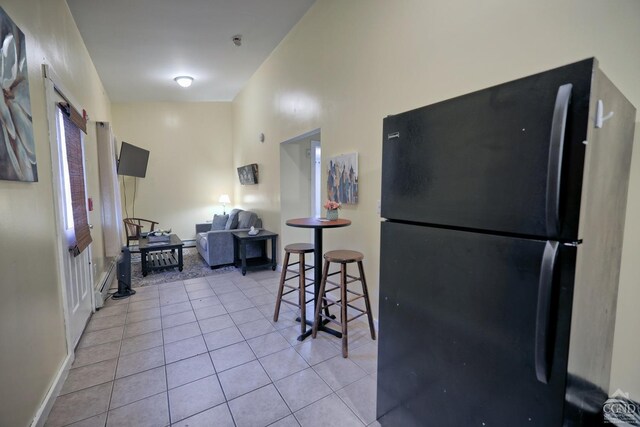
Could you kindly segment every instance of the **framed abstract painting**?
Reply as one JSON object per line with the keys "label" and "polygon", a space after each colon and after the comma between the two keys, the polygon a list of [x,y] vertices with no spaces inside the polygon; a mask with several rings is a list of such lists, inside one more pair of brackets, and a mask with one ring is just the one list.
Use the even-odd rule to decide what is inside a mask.
{"label": "framed abstract painting", "polygon": [[25,35],[0,7],[0,83],[4,96],[0,106],[0,179],[6,180],[36,182],[38,180],[28,78]]}
{"label": "framed abstract painting", "polygon": [[351,153],[330,158],[328,166],[328,178],[327,185],[328,199],[343,204],[358,204],[359,185],[358,180],[358,157],[357,153]]}

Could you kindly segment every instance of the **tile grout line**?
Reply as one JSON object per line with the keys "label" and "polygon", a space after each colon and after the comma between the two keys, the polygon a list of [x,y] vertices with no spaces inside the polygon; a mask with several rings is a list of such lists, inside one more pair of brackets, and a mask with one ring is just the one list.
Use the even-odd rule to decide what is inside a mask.
{"label": "tile grout line", "polygon": [[[290,415],[292,415],[296,421],[299,426],[301,424],[295,415],[295,413],[287,402],[286,400],[280,391],[275,381],[271,380],[274,388],[290,412]],[[283,336],[281,332],[278,330],[275,331],[289,344],[289,348],[291,348],[301,357],[287,338]],[[289,377],[305,370],[303,369],[304,370],[293,373],[278,380],[279,381]],[[305,360],[305,361],[311,368],[311,365]],[[258,360],[261,365],[263,363]],[[283,419],[287,417],[285,417],[281,418]],[[274,354],[276,353],[271,353]],[[288,417],[289,415],[286,416]]]}
{"label": "tile grout line", "polygon": [[[158,395],[164,392],[160,392],[150,396],[144,397],[127,403],[114,409],[115,410],[122,408],[127,406]],[[118,378],[119,379],[125,378],[159,368],[158,367],[154,367],[138,372]],[[156,348],[161,346],[155,346],[150,348],[141,350],[124,355],[124,356],[128,356],[132,355]],[[144,335],[151,334],[158,331],[151,331],[146,333],[135,335],[125,339],[132,338]],[[116,379],[114,379],[114,388],[113,386],[112,391],[111,400],[113,397],[113,389],[115,389],[115,383]],[[162,334],[162,319],[160,315],[161,328],[160,331]],[[161,345],[163,348],[163,362],[164,360],[164,343]],[[130,314],[135,312],[129,312],[127,309],[127,319]],[[141,310],[137,310],[140,311],[154,308],[156,307],[151,307]],[[156,298],[149,298],[151,299],[141,301],[148,301]],[[145,320],[156,320],[155,316],[154,318]],[[160,310],[160,301],[158,306],[158,310]],[[140,323],[138,322],[132,322],[131,324]],[[118,362],[121,355],[119,353]],[[125,329],[127,324],[125,321]],[[170,417],[168,425],[170,425]],[[116,374],[117,372],[117,366],[116,368]],[[110,408],[111,401],[109,405]],[[159,300],[159,294],[158,297]],[[121,344],[122,347],[122,341]],[[165,374],[166,377],[166,371]],[[108,413],[107,416],[108,419]]]}
{"label": "tile grout line", "polygon": [[[331,387],[321,375],[316,371],[315,367],[318,365],[341,355],[339,354],[322,361],[315,364],[312,364],[303,357],[305,361],[310,367],[303,370],[310,369],[320,378],[331,391],[331,393],[316,400],[300,408],[296,411],[292,413],[296,419],[296,420],[300,425],[300,420],[297,418],[296,413],[318,402],[323,399],[327,398],[328,396],[335,395],[349,410],[365,427],[366,425],[364,422],[344,401],[337,393],[337,391],[341,390],[350,385],[369,375],[365,370],[356,363],[352,361],[357,366],[365,372],[365,376],[342,387],[338,390],[334,391]],[[279,380],[284,379],[303,371],[298,371],[298,372],[289,375]],[[295,348],[295,346],[291,346],[299,354],[301,358],[302,356]],[[291,409],[285,399],[285,402],[289,408],[291,411]],[[278,388],[274,381],[274,385],[279,392]]]}
{"label": "tile grout line", "polygon": [[[162,346],[162,351],[163,365],[165,376],[165,388],[167,409],[168,419],[168,423],[169,427],[172,423],[171,414],[171,409],[169,391],[168,377],[166,355],[165,349],[164,328],[162,314],[162,309],[160,308],[161,315],[160,320],[161,324]],[[182,286],[184,289],[184,281],[182,281]],[[159,307],[161,307],[161,302],[159,299]],[[186,287],[185,290],[186,293]]]}
{"label": "tile grout line", "polygon": [[[253,353],[256,358],[257,359],[249,361],[233,367],[226,369],[222,371],[217,371],[216,369],[216,373],[205,377],[201,378],[182,384],[179,386],[174,387],[174,389],[188,384],[192,384],[192,383],[211,376],[216,375],[217,375],[219,379],[218,373],[225,372],[229,370],[234,369],[247,364],[257,361],[261,364],[261,365],[264,370],[264,366],[262,366],[262,363],[255,353],[251,347],[249,347],[250,349]],[[338,390],[334,391],[332,390],[330,386],[329,387],[331,391],[331,393],[325,396],[300,408],[299,410],[301,410],[332,394],[336,394],[338,398],[346,404],[343,399],[338,396],[337,393],[339,391],[356,382],[361,380],[366,377],[371,377],[371,374],[367,374],[363,377],[346,385]],[[318,373],[314,368],[314,366],[316,366],[331,359],[331,358],[313,365],[309,365],[308,367],[296,372],[289,374],[284,377],[277,380],[278,381],[285,379],[301,372],[307,369],[311,368],[323,381],[328,386],[328,384]],[[280,395],[281,397],[283,396],[279,393],[279,389],[275,385],[275,381],[269,377],[271,381],[271,382],[254,390],[249,391],[245,393],[243,393],[230,400],[232,400],[236,399],[252,392],[258,390],[267,386],[271,384],[273,384],[276,389]],[[164,392],[161,392],[154,395],[139,399],[133,401],[126,404],[127,405],[120,406],[121,407],[127,406],[128,405],[134,403],[138,402],[147,398],[155,396]],[[189,418],[193,416],[206,411],[213,408],[213,407],[205,409],[204,410],[193,414],[186,418]],[[218,349],[206,352],[209,353],[209,354],[214,351],[221,349],[226,348],[232,345],[238,344],[239,343],[235,343],[228,346],[222,347]],[[157,367],[153,368],[152,368],[142,371],[139,372],[139,373],[146,372],[153,369],[157,369]],[[229,404],[226,398],[226,393],[225,395],[224,390],[221,386],[222,391],[225,396],[225,403]],[[168,386],[168,374],[166,378],[167,384],[167,392],[170,390]],[[266,357],[274,354],[276,353],[272,353],[264,356],[262,357]],[[127,378],[127,377],[132,375],[136,375],[137,373],[136,374],[132,374],[121,378]],[[291,412],[291,414],[296,414],[289,408]],[[212,359],[210,359],[213,365],[215,366]],[[353,415],[355,415],[362,421],[360,417],[355,414]],[[165,366],[165,374],[167,374],[166,371],[166,363]],[[185,360],[189,359],[189,358],[185,359],[180,359],[182,360],[179,361]],[[288,350],[286,349],[282,349],[284,350],[279,350],[281,351]],[[136,353],[132,353],[130,354],[135,354],[139,352],[134,352]],[[283,397],[283,400],[286,404],[286,399],[285,401]],[[340,356],[338,355],[339,356],[334,356],[334,358]],[[213,406],[216,407],[220,405],[218,405]],[[176,363],[180,361],[175,362],[171,363]],[[152,348],[156,348],[158,347],[154,347]],[[143,350],[141,351],[145,351],[147,350]],[[195,357],[197,356],[193,356],[191,357]],[[292,348],[291,345],[290,348]],[[186,338],[189,339],[191,338]],[[288,408],[288,403],[287,406]],[[117,409],[119,408],[114,408]]]}
{"label": "tile grout line", "polygon": [[[113,380],[111,386],[111,391],[109,396],[109,400],[106,411],[105,424],[103,425],[107,426],[108,425],[110,406],[111,408],[111,402],[113,398],[113,394],[115,386],[115,379],[117,372],[119,363],[120,355],[122,348],[122,343],[124,339],[124,335],[126,327],[126,325],[123,329],[122,336],[120,340],[120,343],[118,351],[118,355],[115,368],[113,375]],[[125,314],[125,326],[126,324],[126,320],[129,315],[129,309],[130,299],[126,303],[127,308]],[[108,297],[112,300],[112,297]]]}
{"label": "tile grout line", "polygon": [[[218,374],[218,381],[225,397],[225,404],[226,404],[235,426],[237,427],[237,423],[236,418],[233,413],[229,404],[229,400],[228,400],[225,392],[220,381],[220,378]],[[255,360],[258,360],[257,356],[251,347],[238,327],[230,313],[227,311],[227,313],[231,319],[235,327],[239,330],[241,335],[243,338],[244,342],[249,348],[256,358]],[[226,308],[220,299],[219,299],[223,294],[218,295],[215,291],[211,285],[210,286],[211,288],[221,302],[226,311]],[[211,357],[211,352],[214,351],[218,350],[222,348],[228,347],[229,346],[225,346],[209,352],[210,359]],[[236,399],[246,394],[248,393],[245,393],[239,396],[236,396]],[[245,364],[252,362],[252,361],[248,362],[246,362],[243,364],[237,366],[242,366]],[[237,288],[237,286],[232,280],[233,285]],[[261,386],[257,389],[262,388]],[[212,362],[213,364],[213,358],[212,360],[211,358]],[[230,368],[228,370],[232,369],[234,368]],[[254,303],[251,300],[252,304]],[[266,387],[267,385],[263,386]],[[214,366],[215,368],[215,363]],[[254,391],[256,390],[251,390]]]}
{"label": "tile grout line", "polygon": [[[116,359],[116,365],[114,369],[114,374],[113,372],[114,378],[110,381],[108,381],[91,386],[82,388],[68,393],[62,394],[58,394],[56,400],[61,396],[65,396],[73,393],[80,392],[89,388],[109,383],[110,382],[112,383],[110,393],[109,400],[106,411],[96,414],[89,416],[89,417],[74,421],[63,426],[68,426],[73,424],[79,422],[104,414],[107,414],[105,418],[105,426],[106,426],[108,414],[111,399],[111,396],[113,392],[113,384],[115,380],[115,373],[117,369],[118,358],[120,349],[118,349],[118,354],[115,359]],[[110,343],[119,341],[115,340],[113,341],[109,341],[104,343],[96,344],[92,346],[82,347],[85,348],[90,348],[96,346]],[[81,366],[82,367],[89,366],[100,363],[105,361],[100,361],[89,364]],[[96,332],[98,331],[88,331],[84,330],[80,339],[86,333]],[[127,305],[127,310],[125,310],[125,320],[127,315],[128,307],[128,303],[123,305]],[[69,369],[71,370],[80,368],[80,367]],[[122,336],[120,339],[120,344],[122,341]],[[124,333],[124,324],[123,327],[123,335]],[[100,330],[109,329],[109,328],[105,328]],[[107,359],[106,361],[113,359]],[[75,348],[74,351],[75,354]],[[115,326],[118,327],[120,326]],[[66,379],[65,382],[66,384]],[[64,388],[64,383],[63,386]],[[46,420],[45,423],[46,425]]]}
{"label": "tile grout line", "polygon": [[[209,359],[213,366],[215,374],[218,378],[218,384],[223,394],[225,400],[224,402],[230,414],[234,424],[237,424],[229,405],[229,401],[223,388],[220,379],[219,374],[227,371],[253,362],[258,360],[259,365],[263,371],[265,370],[264,365],[253,348],[248,344],[248,340],[241,331],[239,327],[252,321],[265,320],[269,321],[269,319],[265,313],[256,307],[256,302],[246,295],[244,291],[246,289],[235,282],[232,279],[229,284],[235,286],[244,296],[244,298],[248,298],[252,306],[242,310],[239,310],[229,313],[210,283],[207,282],[207,289],[195,289],[193,292],[189,293],[184,282],[180,285],[187,294],[187,301],[183,302],[188,302],[192,312],[195,314],[195,309],[193,305],[193,301],[209,298],[206,296],[191,298],[191,294],[202,290],[211,289],[214,295],[225,309],[226,313],[210,317],[213,318],[226,315],[230,318],[235,328],[239,330],[242,340],[237,343],[233,343],[210,351],[205,341],[205,347],[208,354],[209,352]],[[211,353],[215,351],[235,345],[241,343],[243,343],[248,346],[255,359],[221,371],[216,370]],[[328,395],[322,397],[298,409],[299,411],[325,398],[334,394],[338,397],[339,401],[343,403],[356,418],[360,422],[364,425],[365,421],[359,416],[355,412],[337,393],[341,390],[362,379],[362,378],[352,381],[347,384],[343,385],[337,390],[332,390],[326,380],[320,375],[316,369],[318,365],[338,356],[334,356],[312,365],[305,359],[304,359],[308,366],[304,369],[312,368],[312,372],[316,374],[331,391]],[[132,312],[129,311],[129,302],[126,302],[127,307],[125,313],[125,323],[123,327],[122,335],[119,341],[118,356],[114,373],[114,377],[111,381],[113,382],[111,389],[109,404],[107,411],[107,417],[104,422],[107,423],[108,421],[109,410],[114,391],[116,378],[115,377],[119,363],[119,357],[123,354],[121,354],[125,332],[128,326],[134,324],[144,321],[156,319],[156,317],[149,319],[140,320],[136,322],[127,323],[127,320]],[[163,305],[159,304],[158,309],[160,313],[160,320],[162,337],[163,357],[163,364],[165,375],[165,381],[167,397],[167,401],[169,416],[169,422],[171,422],[170,413],[170,402],[168,397],[169,393],[167,362],[164,352],[165,338],[164,336],[165,324],[162,312]],[[284,402],[290,413],[279,419],[274,421],[270,425],[276,423],[292,415],[294,420],[299,424],[299,421],[280,392],[280,391],[275,385],[275,381],[267,373],[267,378],[269,379],[269,383],[250,391],[234,397],[236,399],[246,395],[254,391],[259,390],[268,386],[273,385],[282,401]],[[257,309],[260,315],[255,319],[238,323],[239,321],[234,319],[232,314],[247,310],[255,310]],[[278,336],[282,337],[288,345],[287,347],[278,351],[284,351],[293,348],[297,355],[301,357],[301,356],[295,346],[291,344],[289,340],[285,337],[284,332],[287,328],[284,328],[266,332],[251,338],[253,339],[268,335],[274,332],[278,332]],[[211,318],[202,319],[196,318],[197,325],[200,332],[200,336],[204,338],[204,334],[199,321],[209,319]],[[207,408],[202,411],[189,415],[186,419],[219,406],[220,405],[215,405],[210,408]],[[365,377],[371,377],[368,371],[358,363],[351,361],[366,373]],[[277,380],[279,381],[299,373],[302,371],[297,371]],[[128,338],[133,338],[155,332],[153,331],[142,334],[136,335]],[[128,354],[131,355],[144,351],[151,350],[149,349],[145,349]],[[179,385],[182,386],[192,383],[203,378]],[[276,352],[267,354],[261,357],[266,357],[278,353]],[[174,313],[166,316],[174,316],[188,311],[178,313]],[[101,361],[85,365],[83,366],[88,366],[105,361]],[[136,372],[136,374],[153,369],[158,369],[156,368],[151,368],[144,371]],[[255,282],[266,289],[270,295],[270,291],[258,282]],[[189,337],[182,340],[174,341],[175,342],[184,341],[193,337]],[[126,403],[128,405],[144,399],[140,399],[133,402]],[[141,301],[149,301],[156,298],[151,298]],[[176,363],[182,360],[190,359],[188,358],[175,361]],[[359,346],[357,347],[365,346],[368,342]],[[223,328],[222,330],[231,328],[231,325],[227,328]],[[135,374],[131,374],[123,377],[124,378]],[[149,397],[155,396],[163,392],[161,392]],[[222,295],[229,293],[225,291]],[[247,288],[249,289],[253,289],[258,287]],[[173,304],[168,304],[167,306],[175,305]],[[181,325],[173,325],[173,327],[179,326]],[[86,349],[93,346],[85,347]],[[260,294],[259,296],[268,294]],[[159,294],[157,298],[161,298]],[[148,309],[155,308],[156,307],[151,307]],[[103,413],[94,416],[102,415]],[[229,302],[235,302],[233,300]],[[157,348],[157,346],[151,348]],[[332,345],[334,344],[329,341]]]}
{"label": "tile grout line", "polygon": [[90,363],[70,369],[70,370],[83,368],[110,361],[115,359],[115,364],[111,379],[103,382],[84,387],[56,396],[56,399],[62,396],[66,396],[74,393],[78,393],[93,387],[95,387],[111,383],[106,410],[92,415],[88,417],[73,421],[71,424],[82,421],[105,414],[105,423],[106,425],[109,410],[111,403],[115,381],[123,339],[126,328],[126,321],[129,311],[129,301],[118,304],[114,304],[113,307],[126,307],[124,310],[118,309],[124,313],[112,315],[115,316],[124,316],[125,320],[124,324],[91,331],[83,331],[83,334],[87,333],[96,332],[104,330],[122,327],[122,331],[119,339],[98,343],[82,348],[83,349],[88,349],[102,345],[114,343],[118,343],[118,349],[115,357]]}
{"label": "tile grout line", "polygon": [[[199,329],[201,333],[202,338],[205,343],[205,347],[207,350],[207,354],[214,370],[217,381],[224,398],[224,402],[231,417],[233,424],[237,427],[237,424],[234,417],[230,407],[229,407],[227,398],[219,378],[218,371],[215,365],[211,356],[211,352],[208,347],[205,339],[204,338],[204,334],[201,328],[199,321],[196,315],[197,324]],[[217,298],[215,291],[207,281],[207,283],[209,288],[214,294]],[[193,306],[191,298],[189,298],[189,302],[195,315],[195,309]],[[200,413],[213,408],[208,408],[200,412]],[[194,414],[186,418],[189,418],[198,414]],[[213,407],[217,407],[217,405]]]}
{"label": "tile grout line", "polygon": [[[265,370],[260,359],[251,346],[248,344],[247,339],[241,331],[240,332],[243,338],[243,342],[248,346],[250,350],[253,354],[255,358],[255,359],[244,363],[233,367],[221,372],[226,372],[226,371],[240,367],[253,362],[257,361],[262,370],[266,372],[265,373],[270,381],[269,383],[255,389],[239,395],[235,397],[231,400],[234,400],[253,392],[269,386],[269,385],[273,385],[273,387],[276,391],[288,409],[289,409],[290,413],[286,415],[286,416],[274,421],[273,423],[269,424],[270,425],[274,424],[279,421],[291,415],[293,415],[293,412],[280,393],[273,380]],[[229,408],[229,412],[231,413],[234,423],[237,427],[237,424],[233,415],[233,413],[230,409],[229,404],[229,400],[226,399],[226,394],[223,389],[221,383],[220,383],[223,393],[225,396],[226,403]],[[228,313],[234,324],[237,329],[239,330],[239,326],[233,318],[230,313]],[[272,331],[252,338],[257,338],[261,336],[267,335],[273,332],[278,332],[277,329],[276,331]],[[209,354],[211,358],[211,352],[214,351],[219,350],[219,349],[228,347],[230,346],[226,346],[215,350],[210,351]],[[256,308],[255,303],[251,300],[250,300],[253,305],[251,308]],[[266,320],[268,320],[261,311],[260,313]],[[218,381],[220,382],[220,379],[218,374]],[[265,357],[269,355],[266,355],[262,357]],[[250,309],[250,308],[247,308],[247,310]],[[247,323],[251,323],[249,322],[244,322]],[[215,294],[215,289],[214,292]],[[261,319],[256,319],[259,320]],[[239,343],[234,343],[237,344]],[[235,344],[230,344],[233,345]],[[213,364],[213,359],[212,362]],[[217,368],[216,371],[217,373]]]}
{"label": "tile grout line", "polygon": [[[221,390],[225,399],[224,403],[230,415],[235,427],[237,427],[237,423],[233,413],[229,405],[229,402],[223,388],[218,374],[218,370],[216,367],[211,355],[211,351],[208,351],[209,358],[216,372],[216,376]],[[211,284],[209,284],[209,288],[213,291],[215,296],[217,297],[221,304],[225,309],[227,311],[219,297],[216,293]],[[235,325],[235,323],[229,313],[227,313]],[[207,344],[205,339],[205,345],[207,348],[209,350]],[[198,324],[200,328],[200,324],[198,323]],[[204,333],[203,338],[204,340]]]}
{"label": "tile grout line", "polygon": [[[368,426],[373,423],[371,423],[367,424],[365,420],[356,413],[355,412],[351,407],[337,392],[334,392],[337,396],[356,416],[365,426]],[[356,384],[354,383],[362,380],[368,377],[372,377],[368,374],[366,376],[348,385]],[[339,391],[343,390],[347,387],[344,387],[337,391]],[[374,422],[376,421],[375,419]]]}

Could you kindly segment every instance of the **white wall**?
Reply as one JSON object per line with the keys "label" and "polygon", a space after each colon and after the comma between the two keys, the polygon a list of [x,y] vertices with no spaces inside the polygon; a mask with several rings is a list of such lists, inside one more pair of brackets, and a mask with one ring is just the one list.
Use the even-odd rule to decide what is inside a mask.
{"label": "white wall", "polygon": [[[26,43],[31,103],[39,181],[35,183],[0,181],[0,351],[0,426],[24,426],[29,425],[51,385],[67,353],[65,339],[61,298],[61,285],[57,278],[56,249],[51,160],[41,64],[49,63],[69,92],[88,112],[93,120],[110,120],[109,101],[64,0],[0,0],[0,5],[26,35]],[[100,217],[100,201],[97,192],[97,171],[94,124],[90,123],[90,131],[86,139],[88,192],[96,201],[96,210],[88,218],[94,225],[94,257],[102,257]]]}
{"label": "white wall", "polygon": [[[231,102],[204,102],[200,103],[140,103],[112,104],[114,133],[119,140],[150,150],[149,160],[146,177],[137,179],[135,216],[160,222],[159,228],[170,229],[183,239],[193,239],[195,235],[195,224],[212,219],[215,212],[221,214],[223,209],[218,200],[221,194],[230,194],[232,202],[227,211],[237,204],[233,197],[233,179],[237,180],[237,175],[232,165]],[[125,180],[129,217],[133,217],[134,178],[126,176]],[[123,199],[125,192],[121,185]]]}
{"label": "white wall", "polygon": [[[261,185],[257,188],[235,187],[236,196],[246,207],[262,211],[266,227],[277,232],[281,226],[278,165],[279,161],[279,143],[316,128],[322,131],[323,180],[326,181],[326,162],[329,157],[355,151],[359,154],[360,204],[343,208],[340,215],[352,220],[352,226],[324,233],[325,250],[346,247],[364,252],[367,277],[377,306],[379,257],[379,217],[375,212],[380,198],[382,121],[387,114],[397,113],[596,55],[605,72],[636,106],[640,106],[640,53],[636,47],[640,36],[640,1],[568,0],[561,2],[546,0],[532,2],[503,0],[475,1],[471,0],[437,1],[411,0],[318,0],[311,9],[261,67],[234,101],[234,164],[243,164],[261,158]],[[633,308],[634,301],[640,301],[636,255],[640,245],[638,210],[640,206],[639,146],[634,154],[627,229],[620,294],[629,300],[621,303],[615,347],[612,389],[621,388],[640,399],[640,371],[632,361],[640,360],[640,339],[637,333],[640,311]],[[262,131],[267,136],[264,144],[257,143],[257,136]]]}

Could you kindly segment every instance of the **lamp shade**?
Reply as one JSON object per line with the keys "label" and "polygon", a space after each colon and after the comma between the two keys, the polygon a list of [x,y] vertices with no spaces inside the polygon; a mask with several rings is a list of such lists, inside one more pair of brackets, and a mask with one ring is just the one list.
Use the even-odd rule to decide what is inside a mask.
{"label": "lamp shade", "polygon": [[225,194],[224,194],[219,197],[219,203],[226,204],[227,204],[231,203],[229,195]]}

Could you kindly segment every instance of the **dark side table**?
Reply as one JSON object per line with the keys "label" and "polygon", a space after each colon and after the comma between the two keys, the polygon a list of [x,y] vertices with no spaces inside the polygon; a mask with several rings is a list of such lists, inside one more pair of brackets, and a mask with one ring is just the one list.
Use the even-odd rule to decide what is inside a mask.
{"label": "dark side table", "polygon": [[[234,239],[234,263],[236,267],[240,266],[242,270],[242,276],[246,275],[246,271],[250,269],[270,267],[275,271],[277,266],[276,259],[277,250],[276,245],[278,234],[265,230],[260,230],[257,235],[250,236],[247,231],[236,231],[232,232]],[[249,242],[258,242],[262,242],[262,256],[255,258],[246,259],[246,247]],[[271,258],[268,257],[266,248],[268,239],[271,241]]]}

